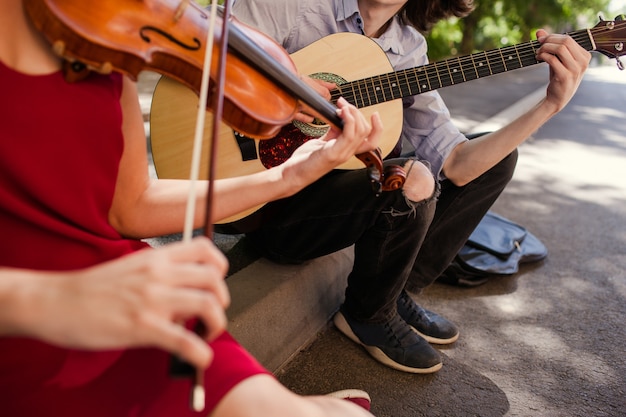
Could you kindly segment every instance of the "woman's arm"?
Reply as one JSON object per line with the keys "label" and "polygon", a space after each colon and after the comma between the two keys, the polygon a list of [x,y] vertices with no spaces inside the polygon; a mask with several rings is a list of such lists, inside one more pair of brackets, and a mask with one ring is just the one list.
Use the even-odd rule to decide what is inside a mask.
{"label": "woman's arm", "polygon": [[[373,116],[370,124],[355,107],[340,99],[338,103],[339,113],[344,122],[344,131],[332,130],[322,138],[311,140],[299,148],[288,161],[276,167],[247,176],[215,181],[212,223],[261,204],[293,194],[358,153],[376,148],[383,127],[377,114]],[[147,162],[146,141],[135,84],[125,79],[123,96],[125,149],[120,166],[115,195],[109,217],[111,224],[122,234],[129,237],[142,238],[180,232],[183,228],[186,204],[191,182],[182,180],[157,180],[149,178]],[[195,184],[196,189],[195,227],[203,226],[207,191],[207,181],[200,181]]]}
{"label": "woman's arm", "polygon": [[213,339],[225,329],[227,320],[224,311],[231,301],[223,278],[227,271],[227,261],[219,250],[206,238],[200,237],[188,243],[176,243],[155,249],[146,249],[118,259],[86,269],[72,272],[49,272],[0,268],[0,336],[26,336],[64,347],[84,349],[115,349],[133,347],[158,347],[180,356],[199,367],[206,368],[213,357],[210,348],[199,336],[177,324],[182,319],[201,318],[209,330],[207,340]]}

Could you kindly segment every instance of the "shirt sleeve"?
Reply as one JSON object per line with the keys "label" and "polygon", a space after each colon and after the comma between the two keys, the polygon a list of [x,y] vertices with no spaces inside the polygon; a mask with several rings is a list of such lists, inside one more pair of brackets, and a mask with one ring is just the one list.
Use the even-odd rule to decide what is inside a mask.
{"label": "shirt sleeve", "polygon": [[[449,110],[437,91],[433,91],[403,98],[403,120],[402,139],[405,145],[410,144],[418,158],[430,161],[432,173],[439,179],[443,179],[442,168],[444,162],[456,145],[467,140],[467,139],[452,122]],[[413,30],[408,34],[406,28],[400,38],[400,47],[396,56],[390,56],[390,60],[395,70],[399,70],[416,67],[428,64],[426,40],[422,35]],[[393,49],[388,55],[393,54]]]}
{"label": "shirt sleeve", "polygon": [[284,45],[289,36],[290,32],[296,25],[296,20],[300,6],[298,1],[278,0],[234,0],[232,7],[232,15],[238,20],[255,28],[274,39],[279,44]]}

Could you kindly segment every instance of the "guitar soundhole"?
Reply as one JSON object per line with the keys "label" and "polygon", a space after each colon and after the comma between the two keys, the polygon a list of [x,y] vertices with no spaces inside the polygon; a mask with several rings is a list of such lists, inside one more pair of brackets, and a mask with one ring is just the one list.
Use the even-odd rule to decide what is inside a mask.
{"label": "guitar soundhole", "polygon": [[[298,121],[294,121],[293,123],[304,135],[316,138],[322,136],[328,131],[329,127],[326,122],[316,117],[311,123],[306,123]],[[343,78],[333,73],[322,72],[318,73],[310,74],[309,77],[332,83],[338,85],[348,82]]]}

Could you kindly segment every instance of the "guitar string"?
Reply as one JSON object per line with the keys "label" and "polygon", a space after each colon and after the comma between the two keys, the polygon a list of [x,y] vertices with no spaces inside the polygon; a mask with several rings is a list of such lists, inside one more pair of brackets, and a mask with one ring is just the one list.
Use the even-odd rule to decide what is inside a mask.
{"label": "guitar string", "polygon": [[[335,101],[341,96],[358,107],[365,107],[409,95],[413,95],[455,84],[540,63],[536,58],[536,49],[541,45],[537,40],[521,44],[513,45],[429,64],[419,67],[402,70],[341,84],[338,88],[331,93],[331,100]],[[606,30],[605,28],[593,28],[589,30],[582,30],[570,33],[571,37],[588,50],[593,49],[589,33],[595,33]],[[392,93],[395,89],[400,95]]]}
{"label": "guitar string", "polygon": [[[383,94],[383,102],[389,99],[384,96],[386,87],[388,90],[401,88],[403,83],[400,83],[399,74],[404,74],[409,88],[409,94],[413,94],[411,84],[420,92],[425,89],[430,90],[446,86],[441,80],[442,74],[445,80],[450,80],[450,84],[455,84],[455,74],[457,82],[462,81],[457,77],[462,76],[463,81],[467,81],[465,64],[469,62],[469,68],[473,69],[475,77],[471,76],[468,78],[473,79],[492,74],[495,69],[495,73],[520,68],[524,66],[539,63],[534,57],[535,46],[539,46],[538,40],[525,45],[516,45],[459,58],[455,58],[421,67],[382,75],[350,83],[358,86],[359,91],[363,92],[363,85],[370,96],[373,90],[376,95]],[[407,73],[419,73],[429,85],[418,85],[409,81]],[[509,59],[513,59],[509,51],[513,51],[519,65],[511,66],[512,62],[507,63],[504,59],[505,52]],[[530,45],[532,61],[526,62],[529,55],[520,54],[519,50],[524,48],[528,49]],[[450,72],[450,66],[456,71],[457,67],[461,70],[461,74]],[[487,63],[488,69],[486,74],[484,69],[479,67]],[[394,85],[385,85],[385,82],[393,84],[392,76],[398,83]],[[367,102],[361,99],[361,105],[371,104],[371,100]],[[485,61],[476,57],[485,56]],[[459,63],[450,65],[454,60]],[[373,79],[383,80],[376,83]],[[375,84],[383,85],[382,89]],[[495,59],[493,55],[499,55]],[[475,62],[480,63],[478,67]]]}

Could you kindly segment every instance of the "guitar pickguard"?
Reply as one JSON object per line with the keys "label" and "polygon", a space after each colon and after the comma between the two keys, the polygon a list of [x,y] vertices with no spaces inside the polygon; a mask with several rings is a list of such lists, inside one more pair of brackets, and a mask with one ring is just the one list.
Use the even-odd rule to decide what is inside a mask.
{"label": "guitar pickguard", "polygon": [[294,153],[296,149],[307,141],[314,138],[305,134],[294,123],[290,123],[282,128],[278,135],[273,138],[259,141],[258,147],[260,160],[264,167],[268,169],[283,163]]}
{"label": "guitar pickguard", "polygon": [[[276,137],[259,141],[259,157],[264,167],[268,169],[281,164],[287,160],[295,151],[300,146],[310,139],[318,138],[324,135],[329,129],[329,125],[322,120],[316,118],[310,123],[301,122],[297,120],[283,127]],[[318,72],[308,76],[312,78],[339,85],[347,82],[345,79],[335,74],[327,72]]]}

